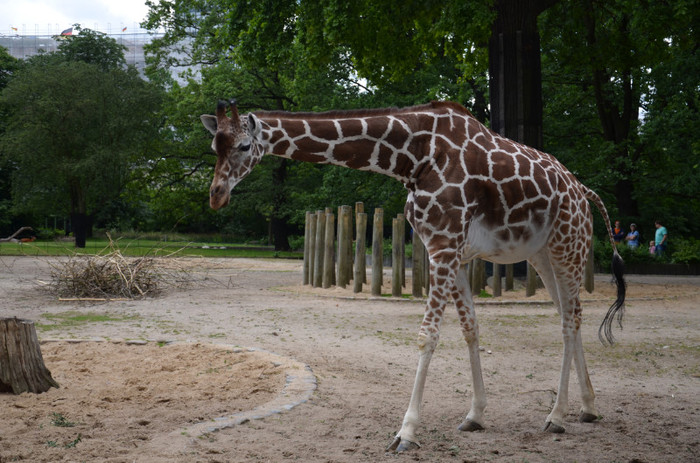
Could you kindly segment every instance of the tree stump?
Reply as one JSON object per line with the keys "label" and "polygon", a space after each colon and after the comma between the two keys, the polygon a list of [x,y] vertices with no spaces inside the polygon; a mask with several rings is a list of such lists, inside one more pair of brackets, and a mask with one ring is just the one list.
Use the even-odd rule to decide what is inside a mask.
{"label": "tree stump", "polygon": [[16,318],[0,318],[0,392],[12,392],[17,395],[24,392],[41,393],[46,391],[52,387],[59,387],[58,383],[53,379],[50,372],[45,366],[34,324],[31,320],[20,319]]}

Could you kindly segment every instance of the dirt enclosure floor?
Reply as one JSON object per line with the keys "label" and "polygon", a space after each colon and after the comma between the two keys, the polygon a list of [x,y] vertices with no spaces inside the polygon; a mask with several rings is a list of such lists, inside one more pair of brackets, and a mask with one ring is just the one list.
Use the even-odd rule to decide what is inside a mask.
{"label": "dirt enclosure floor", "polygon": [[597,340],[597,329],[614,297],[609,275],[596,275],[596,292],[583,295],[583,341],[601,419],[594,423],[578,423],[579,387],[573,370],[565,435],[541,432],[558,384],[562,347],[558,316],[543,290],[527,300],[519,291],[497,299],[477,299],[483,370],[488,400],[484,432],[462,433],[456,429],[468,410],[472,389],[468,355],[454,311],[448,310],[427,380],[419,436],[421,449],[396,456],[384,450],[400,427],[409,399],[417,362],[416,338],[424,303],[410,299],[372,298],[341,289],[315,290],[302,286],[300,261],[233,259],[191,259],[189,265],[195,282],[152,299],[102,302],[61,301],[41,286],[50,279],[51,266],[45,259],[4,257],[0,259],[0,316],[34,319],[46,364],[61,387],[42,394],[0,394],[0,463],[15,461],[38,462],[379,462],[383,461],[472,462],[700,462],[700,277],[628,276],[628,303],[622,332],[615,326],[616,346],[604,347]]}

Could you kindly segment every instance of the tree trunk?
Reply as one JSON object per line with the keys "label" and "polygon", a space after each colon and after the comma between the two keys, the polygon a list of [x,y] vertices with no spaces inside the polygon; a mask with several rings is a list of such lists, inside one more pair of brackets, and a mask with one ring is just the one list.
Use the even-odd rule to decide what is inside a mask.
{"label": "tree trunk", "polygon": [[[620,76],[614,76],[598,58],[599,39],[598,34],[599,27],[594,10],[596,6],[593,1],[587,0],[583,4],[586,12],[584,19],[587,33],[585,42],[591,51],[589,55],[593,92],[604,139],[616,145],[609,160],[612,170],[621,175],[614,188],[620,217],[639,217],[638,203],[634,195],[633,170],[635,160],[630,148],[633,123],[638,121],[641,95],[634,87],[631,66],[623,61],[620,66],[622,71]],[[620,30],[629,34],[629,15],[623,15]]]}
{"label": "tree trunk", "polygon": [[[491,113],[491,128],[503,136],[537,149],[542,149],[542,128],[543,122],[540,43],[540,38],[537,23],[537,16],[543,11],[554,4],[557,0],[499,0],[493,5],[497,12],[497,16],[492,27],[492,33],[489,44],[489,82]],[[506,282],[507,291],[509,286],[507,277]],[[511,266],[507,271],[513,271]]]}
{"label": "tree trunk", "polygon": [[284,205],[287,200],[284,190],[284,186],[286,181],[288,163],[286,159],[280,159],[277,167],[273,169],[272,174],[275,190],[273,194],[273,208],[271,216],[271,230],[273,237],[275,251],[290,251],[289,236],[289,227],[287,221],[283,216]]}
{"label": "tree trunk", "polygon": [[542,149],[542,99],[541,76],[540,38],[537,26],[537,15],[555,2],[543,0],[528,0],[508,1],[502,0],[495,3],[497,16],[492,27],[492,33],[489,45],[489,81],[491,114],[491,128],[502,135],[537,149]]}
{"label": "tree trunk", "polygon": [[53,379],[49,370],[45,366],[33,321],[14,318],[1,318],[0,323],[0,392],[12,392],[17,395],[24,392],[41,393],[46,391],[52,387],[59,387],[58,383]]}
{"label": "tree trunk", "polygon": [[85,194],[79,178],[74,178],[69,181],[70,189],[71,211],[71,223],[75,241],[75,247],[80,248],[84,248],[86,243],[88,220]]}
{"label": "tree trunk", "polygon": [[75,243],[75,248],[85,248],[86,244],[87,232],[87,226],[88,222],[87,215],[83,213],[72,213],[71,216],[71,221]]}

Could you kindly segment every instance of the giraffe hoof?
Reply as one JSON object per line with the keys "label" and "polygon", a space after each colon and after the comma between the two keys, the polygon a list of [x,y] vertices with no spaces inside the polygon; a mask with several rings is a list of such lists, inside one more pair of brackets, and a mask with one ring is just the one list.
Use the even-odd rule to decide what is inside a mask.
{"label": "giraffe hoof", "polygon": [[401,437],[397,436],[392,443],[388,446],[386,450],[398,453],[415,450],[420,448],[420,444],[403,439]]}
{"label": "giraffe hoof", "polygon": [[468,420],[466,420],[458,426],[458,430],[460,431],[469,432],[479,431],[484,430],[484,427],[480,424],[474,421]]}
{"label": "giraffe hoof", "polygon": [[565,428],[552,422],[548,422],[545,424],[544,431],[547,432],[556,434],[560,434],[565,432]]}
{"label": "giraffe hoof", "polygon": [[583,423],[588,423],[596,421],[598,418],[598,416],[594,414],[584,412],[583,411],[579,417],[579,421]]}

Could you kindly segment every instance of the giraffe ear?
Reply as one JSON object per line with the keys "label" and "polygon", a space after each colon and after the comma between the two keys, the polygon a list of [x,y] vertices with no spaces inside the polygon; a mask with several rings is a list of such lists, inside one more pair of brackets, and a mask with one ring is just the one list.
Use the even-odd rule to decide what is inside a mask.
{"label": "giraffe ear", "polygon": [[212,135],[216,135],[217,129],[217,120],[216,116],[205,114],[200,116],[200,120],[201,120],[204,126]]}
{"label": "giraffe ear", "polygon": [[259,120],[254,114],[250,113],[248,115],[248,125],[250,136],[257,140],[262,128]]}

